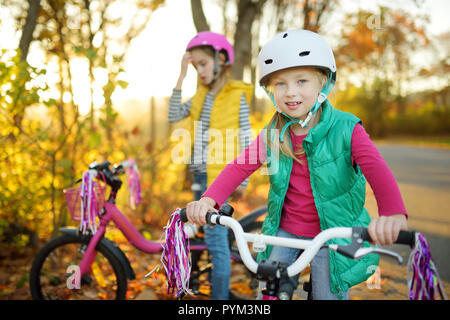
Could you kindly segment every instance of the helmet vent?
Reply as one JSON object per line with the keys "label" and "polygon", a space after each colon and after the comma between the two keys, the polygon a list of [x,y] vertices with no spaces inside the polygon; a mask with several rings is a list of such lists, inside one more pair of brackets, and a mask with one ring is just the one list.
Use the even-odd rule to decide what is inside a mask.
{"label": "helmet vent", "polygon": [[308,56],[310,53],[310,51],[302,51],[304,52],[300,52],[299,55],[301,57]]}
{"label": "helmet vent", "polygon": [[273,60],[272,59],[268,59],[264,61],[266,63],[264,64],[269,64],[273,63]]}

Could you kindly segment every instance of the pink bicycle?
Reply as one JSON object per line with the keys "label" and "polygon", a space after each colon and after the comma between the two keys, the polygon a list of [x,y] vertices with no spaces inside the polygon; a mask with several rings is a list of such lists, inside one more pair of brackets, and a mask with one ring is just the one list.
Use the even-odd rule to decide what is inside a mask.
{"label": "pink bicycle", "polygon": [[[51,240],[43,246],[34,259],[30,273],[30,291],[33,299],[125,299],[127,290],[127,279],[134,280],[135,274],[126,255],[114,242],[104,237],[109,221],[117,226],[132,245],[143,252],[153,254],[162,252],[162,242],[147,240],[141,235],[119,209],[116,205],[116,197],[123,181],[117,177],[133,164],[126,160],[110,169],[110,161],[99,164],[92,164],[88,172],[95,177],[100,177],[111,189],[108,199],[103,202],[100,197],[95,205],[100,209],[98,215],[99,227],[94,226],[95,231],[85,226],[84,233],[80,229],[67,227],[60,229],[61,235]],[[206,245],[202,239],[196,238],[191,226],[186,225],[187,232],[192,238],[191,243],[193,272],[191,276],[192,290],[198,294],[202,293],[198,290],[200,278],[206,278],[212,267],[207,261],[200,266],[198,264],[206,249]],[[240,222],[246,232],[258,231],[262,225],[256,218],[266,213],[266,207],[264,206],[246,215]],[[231,233],[229,240],[231,256],[237,263],[242,263],[237,249],[234,243],[234,238]],[[80,188],[76,187],[68,191],[78,192]],[[71,216],[75,221],[80,218]]]}

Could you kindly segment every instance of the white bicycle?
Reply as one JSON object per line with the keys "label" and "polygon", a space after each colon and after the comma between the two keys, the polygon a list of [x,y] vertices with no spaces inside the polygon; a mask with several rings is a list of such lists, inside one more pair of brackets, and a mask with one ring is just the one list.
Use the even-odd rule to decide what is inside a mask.
{"label": "white bicycle", "polygon": [[[337,252],[349,258],[357,260],[369,254],[381,254],[394,258],[401,264],[403,260],[402,256],[393,251],[373,246],[369,247],[363,247],[364,241],[371,241],[367,228],[361,227],[337,227],[324,230],[311,240],[292,239],[245,232],[239,222],[231,217],[233,210],[230,206],[226,205],[232,209],[223,210],[223,205],[219,214],[208,212],[206,218],[207,224],[216,224],[228,227],[233,231],[241,258],[247,269],[256,274],[258,280],[266,282],[266,289],[262,291],[266,295],[277,297],[281,300],[290,300],[295,289],[289,278],[297,275],[305,269],[321,248],[327,248]],[[425,250],[429,249],[427,242],[425,246],[422,242],[423,236],[417,231],[400,231],[396,244],[408,245],[413,248],[408,264],[408,268],[412,265],[413,276],[409,277],[410,293],[410,299],[434,299],[434,294],[440,294],[442,300],[447,298],[439,279],[436,268],[429,255]],[[253,257],[248,245],[249,242],[253,243],[253,251],[258,252],[264,251],[267,245],[281,246],[303,250],[295,262],[288,266],[282,263],[274,261],[262,260],[257,263]],[[347,245],[326,244],[330,239],[341,238],[351,239],[351,243]],[[435,281],[432,288],[425,288],[427,280],[430,275],[428,270],[432,270]],[[185,209],[180,209],[179,216],[181,222],[188,222]],[[424,261],[422,254],[428,255],[428,260]],[[412,290],[415,285],[414,297]],[[423,284],[419,283],[423,279]],[[311,292],[307,292],[309,297]]]}

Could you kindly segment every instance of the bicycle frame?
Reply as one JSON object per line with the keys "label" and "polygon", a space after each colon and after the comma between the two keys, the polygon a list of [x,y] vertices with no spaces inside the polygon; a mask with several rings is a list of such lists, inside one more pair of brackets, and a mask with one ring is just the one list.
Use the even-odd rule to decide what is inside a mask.
{"label": "bicycle frame", "polygon": [[154,241],[145,239],[135,228],[125,216],[117,207],[114,203],[107,201],[104,205],[104,213],[99,217],[100,221],[100,226],[89,242],[79,266],[80,268],[81,275],[88,274],[91,270],[91,265],[95,259],[96,255],[96,247],[98,243],[103,237],[106,231],[107,225],[111,221],[117,226],[126,238],[133,246],[146,253],[155,253],[162,252],[161,241]]}
{"label": "bicycle frame", "polygon": [[[38,258],[33,261],[30,279],[30,286],[34,298],[40,299],[44,297],[42,292],[41,279],[43,267],[51,253],[57,248],[70,244],[76,244],[78,248],[75,259],[79,262],[76,271],[76,277],[73,277],[73,283],[81,284],[79,280],[84,284],[90,284],[93,276],[97,281],[101,274],[96,273],[96,266],[97,254],[101,253],[112,266],[120,284],[120,294],[116,293],[118,297],[124,297],[126,288],[126,279],[135,280],[136,276],[126,255],[114,242],[104,237],[109,223],[111,222],[122,232],[127,242],[140,251],[151,254],[161,254],[163,250],[164,239],[160,240],[146,240],[116,205],[116,197],[122,184],[118,176],[124,173],[126,169],[134,165],[133,161],[124,161],[110,169],[111,162],[106,161],[100,164],[92,163],[83,175],[83,179],[78,179],[75,183],[84,182],[79,188],[73,187],[73,198],[65,198],[70,204],[69,209],[72,219],[80,222],[80,228],[61,228],[60,231],[63,235],[53,239],[37,254]],[[185,224],[184,229],[190,240],[190,249],[196,253],[192,259],[202,260],[203,254],[207,248],[205,241],[200,237],[194,225]],[[94,178],[106,185],[101,188],[101,192],[105,192],[106,186],[110,187],[108,200],[104,201],[103,194],[95,194],[97,204],[91,212],[90,199],[87,205],[84,201],[94,195],[90,193],[94,184]],[[253,230],[259,223],[254,223],[258,217],[266,213],[266,207],[261,207],[248,214],[242,221],[245,230]],[[204,264],[195,263],[198,267],[198,275],[211,271],[210,263]],[[230,258],[242,264],[242,262],[234,247],[230,252]],[[232,244],[233,238],[229,236],[228,243]],[[80,187],[88,185],[88,191]],[[89,207],[88,212],[83,210]],[[54,290],[60,290],[56,286]],[[65,254],[64,250],[59,251]]]}
{"label": "bicycle frame", "polygon": [[[99,217],[100,225],[97,231],[91,238],[80,263],[80,269],[81,275],[88,274],[91,270],[91,265],[95,259],[96,255],[96,246],[103,237],[110,221],[112,221],[119,229],[130,243],[131,245],[140,250],[147,253],[158,253],[162,252],[162,241],[154,241],[145,239],[113,202],[106,201],[104,205],[104,213]],[[202,243],[197,245],[191,245],[190,249],[194,251],[207,250],[206,244]],[[190,237],[191,238],[195,237],[195,232],[193,226],[185,225],[185,229]],[[237,262],[239,259],[232,255],[230,257]],[[262,214],[254,212],[256,217]]]}

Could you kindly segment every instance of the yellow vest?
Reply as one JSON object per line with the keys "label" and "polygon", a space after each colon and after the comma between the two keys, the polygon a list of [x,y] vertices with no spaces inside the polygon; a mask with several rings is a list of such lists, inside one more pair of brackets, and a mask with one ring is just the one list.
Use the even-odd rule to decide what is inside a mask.
{"label": "yellow vest", "polygon": [[[239,124],[240,102],[243,92],[249,105],[251,103],[253,92],[253,86],[238,80],[229,80],[215,97],[210,116],[209,129],[208,159],[207,162],[207,184],[210,185],[223,169],[227,163],[235,159],[238,154],[240,149],[239,134]],[[192,101],[190,113],[191,119],[191,150],[193,150],[193,145],[196,137],[198,125],[196,123],[200,117],[206,95],[210,89],[207,86],[199,85]]]}

